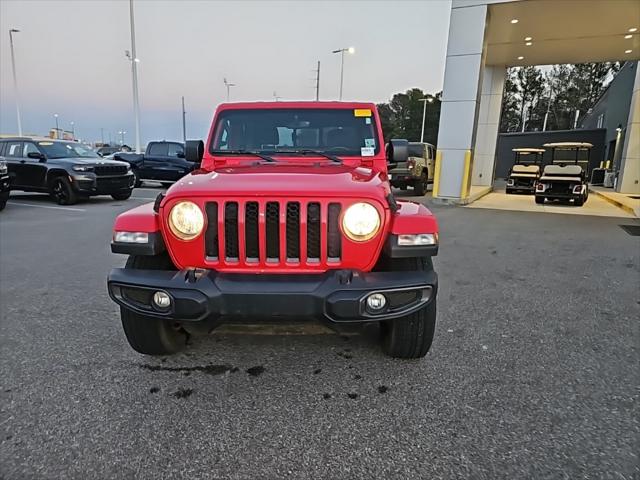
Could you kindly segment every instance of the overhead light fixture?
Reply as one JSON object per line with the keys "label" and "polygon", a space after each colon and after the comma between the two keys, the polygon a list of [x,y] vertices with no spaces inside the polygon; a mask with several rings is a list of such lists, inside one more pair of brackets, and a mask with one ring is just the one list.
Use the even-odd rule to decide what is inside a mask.
{"label": "overhead light fixture", "polygon": [[520,56],[516,58],[519,60],[523,60],[524,58],[524,56]]}
{"label": "overhead light fixture", "polygon": [[628,34],[623,37],[626,39],[630,39],[634,37],[632,36],[634,35]]}
{"label": "overhead light fixture", "polygon": [[632,28],[630,28],[629,27],[628,32],[633,33],[637,31],[639,29],[635,27]]}
{"label": "overhead light fixture", "polygon": [[531,46],[532,44],[532,42],[526,42],[525,45],[527,46]]}
{"label": "overhead light fixture", "polygon": [[513,19],[512,19],[510,23],[512,24],[516,24],[520,21],[519,20],[515,18]]}
{"label": "overhead light fixture", "polygon": [[625,49],[625,54],[629,54],[633,52],[632,51],[631,49],[627,49],[626,51]]}
{"label": "overhead light fixture", "polygon": [[524,40],[527,41],[531,41],[532,39],[532,37],[528,36],[529,37],[525,37]]}

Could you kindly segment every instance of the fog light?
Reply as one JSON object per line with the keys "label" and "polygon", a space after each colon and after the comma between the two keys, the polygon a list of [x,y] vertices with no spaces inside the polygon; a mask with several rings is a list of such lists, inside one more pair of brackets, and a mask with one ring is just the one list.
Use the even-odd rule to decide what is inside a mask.
{"label": "fog light", "polygon": [[166,293],[162,291],[156,291],[153,296],[152,302],[157,308],[162,309],[166,309],[170,307],[171,303],[171,297]]}
{"label": "fog light", "polygon": [[375,311],[380,310],[386,305],[386,297],[382,294],[378,293],[374,293],[367,297],[367,307],[370,309]]}

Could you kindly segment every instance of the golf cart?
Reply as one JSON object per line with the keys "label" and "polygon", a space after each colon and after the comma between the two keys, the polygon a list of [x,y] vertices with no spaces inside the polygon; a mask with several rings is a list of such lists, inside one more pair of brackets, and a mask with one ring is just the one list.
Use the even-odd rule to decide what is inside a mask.
{"label": "golf cart", "polygon": [[543,162],[543,155],[546,149],[538,148],[515,148],[511,151],[515,152],[515,160],[507,178],[506,193],[508,194],[516,192],[525,192],[530,194],[534,194],[536,184],[541,172],[541,166]]}
{"label": "golf cart", "polygon": [[573,200],[574,206],[582,206],[588,198],[588,174],[590,155],[592,144],[580,142],[561,142],[544,144],[545,148],[551,148],[552,158],[551,164],[545,166],[543,172],[536,185],[535,200],[537,204],[542,204],[547,200]]}

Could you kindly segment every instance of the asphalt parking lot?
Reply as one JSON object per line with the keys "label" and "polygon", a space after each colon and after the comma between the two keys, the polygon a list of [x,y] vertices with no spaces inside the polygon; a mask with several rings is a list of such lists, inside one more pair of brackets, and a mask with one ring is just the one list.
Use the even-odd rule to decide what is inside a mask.
{"label": "asphalt parking lot", "polygon": [[440,278],[438,325],[433,348],[423,361],[403,361],[386,358],[377,347],[375,327],[356,334],[284,335],[216,334],[195,341],[186,352],[169,358],[147,358],[136,353],[125,343],[116,306],[107,297],[105,281],[109,268],[122,265],[126,258],[109,253],[112,220],[118,213],[156,197],[158,188],[137,189],[130,201],[116,202],[105,196],[67,208],[58,207],[40,195],[14,194],[0,217],[0,477],[4,479],[105,479],[208,478],[223,479],[488,478],[593,478],[630,479],[639,477],[640,297],[640,237],[631,237],[618,226],[638,220],[444,207],[433,207],[441,226],[441,252],[435,262]]}

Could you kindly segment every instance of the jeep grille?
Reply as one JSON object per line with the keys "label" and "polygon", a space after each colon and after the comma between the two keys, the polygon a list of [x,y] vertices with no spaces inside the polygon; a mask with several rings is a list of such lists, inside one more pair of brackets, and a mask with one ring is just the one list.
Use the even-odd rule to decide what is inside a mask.
{"label": "jeep grille", "polygon": [[224,202],[207,202],[205,208],[207,227],[205,234],[205,253],[208,261],[216,261],[227,264],[232,264],[237,262],[258,264],[264,261],[270,264],[340,264],[342,249],[342,237],[339,226],[341,207],[340,203],[328,203],[296,201],[228,201]]}

